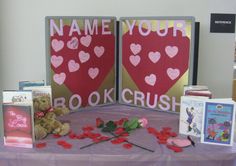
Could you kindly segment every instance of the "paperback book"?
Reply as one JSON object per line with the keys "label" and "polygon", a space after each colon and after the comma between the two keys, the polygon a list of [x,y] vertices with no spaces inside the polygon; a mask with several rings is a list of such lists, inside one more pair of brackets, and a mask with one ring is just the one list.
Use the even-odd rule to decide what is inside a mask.
{"label": "paperback book", "polygon": [[233,144],[234,131],[235,117],[235,102],[232,100],[227,100],[229,101],[223,100],[221,101],[219,100],[215,101],[208,101],[205,103],[205,107],[203,117],[203,121],[201,137],[201,142],[204,143],[222,145],[228,146],[232,146]]}
{"label": "paperback book", "polygon": [[32,92],[30,91],[4,91],[3,94],[3,100],[2,111],[3,121],[4,141],[4,145],[9,146],[17,147],[32,148],[33,146],[34,138],[33,111]]}
{"label": "paperback book", "polygon": [[39,86],[44,86],[45,84],[44,80],[40,80],[42,81],[20,81],[19,84],[19,90],[23,90],[25,86],[26,87]]}
{"label": "paperback book", "polygon": [[208,99],[205,97],[184,96],[181,97],[181,98],[180,112],[179,131],[180,134],[189,135],[199,137],[201,136],[202,123],[202,119],[204,108],[204,100]]}
{"label": "paperback book", "polygon": [[29,87],[24,87],[24,90],[31,90],[32,92],[34,104],[36,101],[40,101],[44,99],[42,98],[50,98],[50,104],[52,108],[52,93],[51,86],[27,86]]}
{"label": "paperback book", "polygon": [[207,86],[199,85],[187,85],[189,86],[184,86],[184,95],[187,96],[200,96],[205,97],[212,98],[212,93],[208,88]]}

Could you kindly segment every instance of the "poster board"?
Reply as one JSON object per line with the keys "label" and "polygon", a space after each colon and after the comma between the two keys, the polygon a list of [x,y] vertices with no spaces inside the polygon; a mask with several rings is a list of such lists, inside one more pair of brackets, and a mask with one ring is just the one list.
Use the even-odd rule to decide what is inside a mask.
{"label": "poster board", "polygon": [[115,68],[116,36],[116,17],[88,17],[56,16],[54,17],[46,17],[46,41],[47,69],[48,67],[47,76],[47,84],[51,84],[52,88],[53,104],[55,106],[66,106],[71,110],[77,110],[84,107],[107,104],[115,102],[115,86],[116,76]]}
{"label": "poster board", "polygon": [[159,110],[174,112],[179,112],[180,97],[183,93],[183,86],[185,85],[192,84],[193,63],[194,25],[194,17],[125,17],[120,19],[120,34],[119,38],[120,44],[119,48],[120,52],[119,67],[119,101],[121,103]]}

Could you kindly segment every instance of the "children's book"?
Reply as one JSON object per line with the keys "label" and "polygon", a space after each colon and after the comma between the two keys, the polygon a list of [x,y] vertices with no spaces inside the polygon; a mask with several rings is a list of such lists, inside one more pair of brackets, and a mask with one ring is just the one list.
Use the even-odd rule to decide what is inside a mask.
{"label": "children's book", "polygon": [[233,144],[234,131],[235,115],[235,102],[231,100],[221,100],[223,101],[218,100],[212,101],[210,100],[205,103],[205,107],[203,115],[203,121],[201,138],[201,142],[204,143],[222,145],[228,146],[232,146]]}
{"label": "children's book", "polygon": [[19,90],[23,90],[25,86],[26,87],[39,86],[44,86],[45,84],[44,80],[40,80],[42,81],[20,81],[19,84]]}
{"label": "children's book", "polygon": [[205,97],[184,96],[181,97],[181,98],[180,112],[179,131],[180,134],[189,135],[199,137],[201,136],[202,122],[202,118],[204,107],[204,100],[208,99]]}
{"label": "children's book", "polygon": [[24,87],[23,90],[31,90],[32,92],[33,97],[33,101],[34,101],[41,97],[46,97],[50,98],[50,104],[52,107],[52,93],[51,86],[27,86],[29,87]]}
{"label": "children's book", "polygon": [[4,145],[18,147],[31,148],[33,147],[34,137],[34,128],[33,111],[32,92],[30,91],[4,91],[3,94],[3,100],[2,111],[3,121],[4,141]]}
{"label": "children's book", "polygon": [[212,93],[208,88],[207,86],[199,85],[187,85],[189,86],[184,86],[184,95],[187,96],[201,96],[205,97],[212,98]]}

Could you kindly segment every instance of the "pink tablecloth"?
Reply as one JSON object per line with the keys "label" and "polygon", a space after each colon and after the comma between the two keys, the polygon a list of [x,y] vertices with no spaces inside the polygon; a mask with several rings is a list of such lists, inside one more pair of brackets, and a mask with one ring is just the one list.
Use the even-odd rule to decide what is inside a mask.
{"label": "pink tablecloth", "polygon": [[[138,129],[129,136],[129,141],[146,147],[155,151],[154,153],[146,151],[136,147],[134,147],[128,150],[123,148],[121,145],[114,145],[109,142],[106,142],[95,145],[85,149],[78,149],[82,146],[92,142],[90,139],[79,140],[77,139],[69,139],[68,136],[56,139],[51,136],[40,142],[47,142],[47,147],[40,149],[36,148],[32,149],[15,148],[0,146],[0,166],[93,166],[102,166],[106,165],[117,166],[125,165],[134,166],[168,166],[172,165],[177,166],[236,166],[236,144],[232,147],[225,147],[212,145],[208,145],[199,143],[199,139],[195,139],[196,143],[196,147],[191,147],[184,149],[184,151],[180,153],[176,153],[166,148],[166,146],[158,144],[156,138],[148,133],[146,129]],[[117,120],[124,117],[130,118],[133,117],[146,117],[149,121],[149,126],[159,129],[163,127],[171,127],[173,131],[178,132],[178,114],[172,114],[164,112],[160,112],[121,105],[113,105],[107,106],[93,108],[81,111],[64,116],[62,120],[70,121],[73,131],[77,133],[81,133],[81,128],[86,125],[95,125],[95,120],[98,116],[106,121],[111,120]],[[72,149],[66,150],[56,144],[58,140],[65,140],[73,145]]]}

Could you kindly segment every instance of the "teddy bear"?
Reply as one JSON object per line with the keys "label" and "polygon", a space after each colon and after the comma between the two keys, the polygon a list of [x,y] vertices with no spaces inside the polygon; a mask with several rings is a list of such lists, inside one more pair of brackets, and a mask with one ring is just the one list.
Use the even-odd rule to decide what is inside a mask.
{"label": "teddy bear", "polygon": [[56,119],[57,116],[61,116],[69,113],[70,112],[68,108],[64,107],[59,107],[53,108],[51,107],[51,103],[50,96],[48,96],[44,95],[46,96],[41,96],[33,99],[34,113],[35,111],[34,120],[34,127],[35,139],[38,140],[45,138],[47,135],[52,133],[55,134],[62,136],[63,136],[69,133],[70,129],[70,124],[68,123],[64,123]]}

